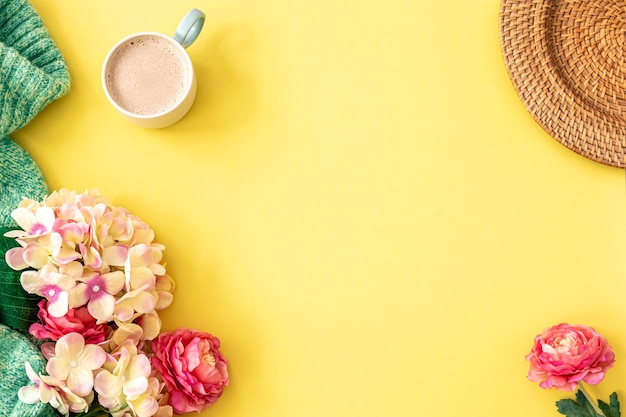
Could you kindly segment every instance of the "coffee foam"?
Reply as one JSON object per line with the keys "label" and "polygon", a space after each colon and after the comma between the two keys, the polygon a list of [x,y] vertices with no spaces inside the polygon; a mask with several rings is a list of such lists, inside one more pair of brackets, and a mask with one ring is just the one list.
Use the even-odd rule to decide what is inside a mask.
{"label": "coffee foam", "polygon": [[146,35],[139,37],[133,38],[118,47],[111,56],[108,63],[106,73],[106,86],[111,97],[121,108],[138,115],[150,115],[163,113],[172,108],[183,98],[186,85],[190,76],[185,68],[185,58],[171,41],[152,35]]}

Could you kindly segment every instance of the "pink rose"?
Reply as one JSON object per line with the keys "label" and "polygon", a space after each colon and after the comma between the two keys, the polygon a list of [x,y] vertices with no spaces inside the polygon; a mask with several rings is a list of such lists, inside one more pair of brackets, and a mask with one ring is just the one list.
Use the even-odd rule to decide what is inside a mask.
{"label": "pink rose", "polygon": [[153,354],[151,360],[153,367],[160,372],[167,390],[170,394],[169,403],[173,408],[175,414],[182,414],[193,411],[201,411],[207,408],[219,398],[223,389],[229,382],[226,360],[219,351],[220,343],[218,339],[212,335],[204,332],[180,328],[170,333],[162,333],[150,343]]}
{"label": "pink rose", "polygon": [[91,316],[86,307],[82,307],[74,309],[69,309],[65,316],[57,317],[53,317],[48,312],[48,301],[44,299],[38,303],[39,310],[38,314],[39,322],[32,323],[29,329],[29,333],[39,340],[48,339],[56,341],[61,337],[69,333],[78,333],[82,335],[86,343],[91,344],[96,344],[104,342],[108,328],[105,324],[97,324],[96,319]]}
{"label": "pink rose", "polygon": [[554,388],[564,391],[574,391],[580,380],[592,385],[598,384],[604,377],[607,370],[614,365],[614,355],[606,339],[590,327],[582,325],[559,324],[559,325],[546,329],[534,339],[534,346],[526,358],[530,363],[530,369],[528,375],[529,380],[540,383],[541,388]]}

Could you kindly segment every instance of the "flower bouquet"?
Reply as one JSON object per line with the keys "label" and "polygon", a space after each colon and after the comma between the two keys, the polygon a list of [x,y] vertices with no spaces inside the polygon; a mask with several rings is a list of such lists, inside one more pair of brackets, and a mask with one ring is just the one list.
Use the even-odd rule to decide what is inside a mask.
{"label": "flower bouquet", "polygon": [[563,323],[546,329],[540,334],[535,337],[533,346],[530,353],[525,357],[530,363],[528,379],[539,384],[544,389],[553,388],[563,391],[577,391],[574,399],[563,399],[556,402],[558,412],[569,417],[620,417],[620,406],[616,392],[610,394],[609,403],[599,400],[595,402],[584,384],[595,385],[602,381],[606,373],[614,364],[615,356],[610,345],[605,338],[591,327],[583,325],[572,325]]}
{"label": "flower bouquet", "polygon": [[6,262],[12,269],[21,271],[20,282],[24,290],[39,297],[37,319],[27,331],[39,341],[46,363],[45,372],[36,373],[28,362],[24,370],[33,384],[19,389],[18,398],[25,403],[45,402],[63,416],[161,417],[206,409],[219,398],[229,381],[226,360],[219,350],[220,341],[210,333],[184,328],[162,333],[158,312],[171,305],[175,285],[162,260],[164,245],[154,242],[154,231],[138,217],[123,208],[112,205],[109,199],[92,190],[82,193],[63,189],[50,195],[40,202],[25,198],[11,214],[20,228],[4,234],[19,244],[6,252]]}

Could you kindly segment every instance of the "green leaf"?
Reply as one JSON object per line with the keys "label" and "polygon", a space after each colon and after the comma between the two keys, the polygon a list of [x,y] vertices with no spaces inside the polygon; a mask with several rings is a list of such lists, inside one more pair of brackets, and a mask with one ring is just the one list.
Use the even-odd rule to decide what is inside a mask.
{"label": "green leaf", "polygon": [[27,293],[22,287],[20,283],[20,279],[21,271],[16,271],[10,268],[6,263],[5,258],[5,254],[9,249],[18,246],[14,239],[4,237],[4,233],[12,229],[0,228],[0,323],[5,324],[15,329],[26,332],[30,324],[36,321],[38,309],[37,304],[41,298]]}
{"label": "green leaf", "polygon": [[[579,389],[576,393],[576,399],[564,399],[556,402],[557,410],[559,413],[569,417],[596,417],[600,416],[582,392]],[[610,399],[610,405],[598,400],[599,409],[604,413],[605,417],[620,417],[619,404],[616,393],[612,393]]]}
{"label": "green leaf", "polygon": [[593,406],[588,400],[587,398],[581,390],[576,391],[576,397],[577,401],[581,406],[585,408],[586,411],[588,416],[593,417],[597,417],[598,415],[595,410]]}
{"label": "green leaf", "polygon": [[599,407],[606,417],[621,417],[620,404],[616,392],[613,392],[610,396],[610,403],[608,404],[601,400],[598,400]]}
{"label": "green leaf", "polygon": [[[568,417],[590,417],[585,408],[572,399],[563,399],[556,402],[557,411],[562,414]],[[595,415],[591,415],[591,417],[596,417]]]}

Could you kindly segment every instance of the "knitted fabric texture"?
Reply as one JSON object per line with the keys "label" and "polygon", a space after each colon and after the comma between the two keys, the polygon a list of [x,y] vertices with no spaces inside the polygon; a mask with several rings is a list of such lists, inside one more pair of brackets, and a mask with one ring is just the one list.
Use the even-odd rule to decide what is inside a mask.
{"label": "knitted fabric texture", "polygon": [[20,282],[21,272],[13,270],[6,264],[5,255],[7,250],[17,245],[14,239],[5,238],[3,233],[18,228],[17,224],[11,217],[11,211],[18,206],[23,197],[40,201],[47,195],[48,189],[41,172],[26,151],[8,137],[0,138],[0,323],[25,332],[31,323],[37,319],[37,305],[38,297],[26,293],[22,288]]}
{"label": "knitted fabric texture", "polygon": [[17,394],[21,386],[33,385],[26,373],[25,362],[29,362],[35,372],[39,373],[45,371],[45,361],[36,345],[32,343],[28,337],[4,325],[0,325],[0,352],[2,352],[2,360],[0,360],[0,416],[7,417],[52,417],[57,416],[53,408],[47,404],[40,402],[31,405],[20,401]]}
{"label": "knitted fabric texture", "polygon": [[25,150],[8,137],[0,137],[0,227],[17,227],[17,223],[11,218],[11,213],[18,205],[23,198],[28,198],[40,201],[48,194],[48,188],[41,172],[39,168]]}
{"label": "knitted fabric texture", "polygon": [[36,114],[54,100],[64,95],[69,90],[70,78],[66,63],[37,12],[27,0],[0,0],[0,137],[11,133],[28,123]]}

